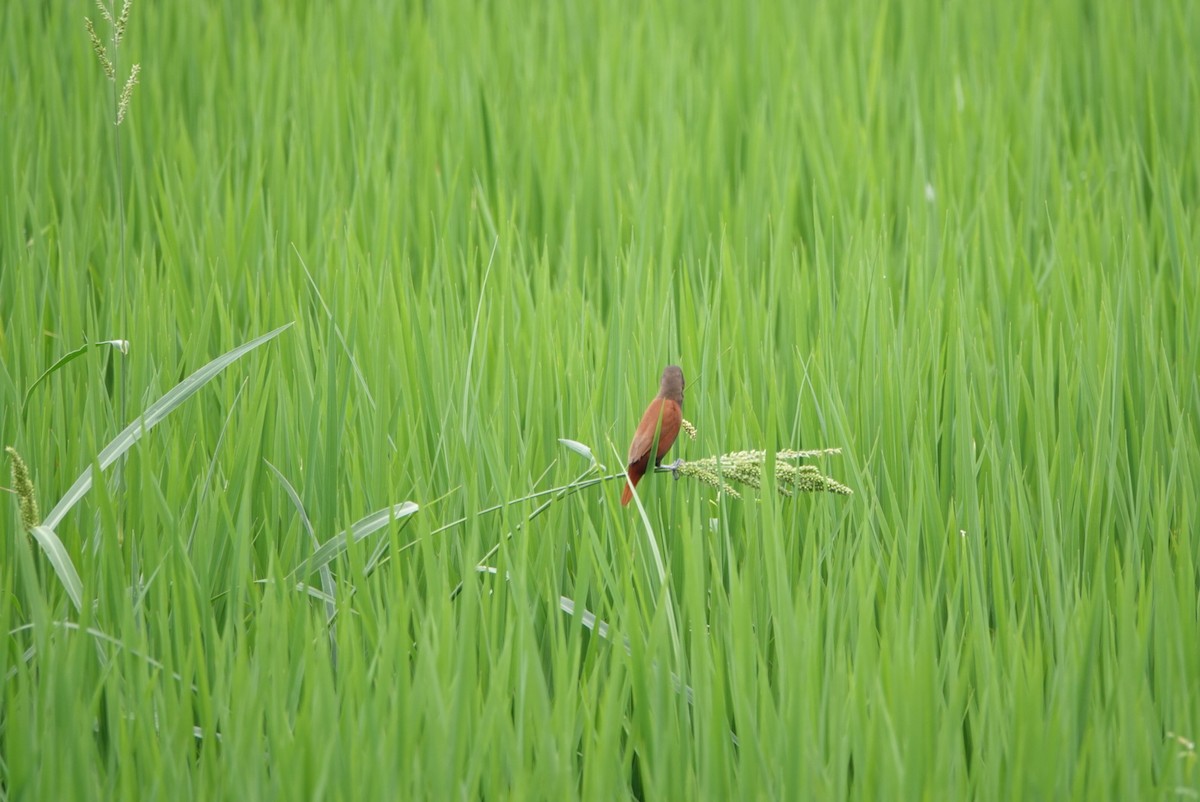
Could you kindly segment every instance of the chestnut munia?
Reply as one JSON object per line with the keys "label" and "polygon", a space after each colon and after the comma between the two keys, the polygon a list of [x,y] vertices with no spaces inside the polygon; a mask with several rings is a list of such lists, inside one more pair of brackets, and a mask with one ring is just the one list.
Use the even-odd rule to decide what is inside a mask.
{"label": "chestnut munia", "polygon": [[[660,465],[663,457],[669,451],[677,437],[681,425],[684,382],[682,370],[678,366],[670,365],[664,370],[658,395],[649,404],[636,430],[629,452],[627,468],[628,480],[621,497],[621,505],[627,505],[632,498],[633,490],[649,467],[651,451],[655,450],[653,462],[655,466]],[[654,448],[657,433],[657,449]]]}

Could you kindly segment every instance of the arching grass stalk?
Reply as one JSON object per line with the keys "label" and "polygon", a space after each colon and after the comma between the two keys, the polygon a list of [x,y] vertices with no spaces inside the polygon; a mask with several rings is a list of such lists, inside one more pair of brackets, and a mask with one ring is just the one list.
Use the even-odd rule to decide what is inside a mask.
{"label": "arching grass stalk", "polygon": [[[114,125],[115,129],[112,139],[114,180],[117,203],[120,248],[118,314],[121,340],[128,341],[128,271],[126,251],[127,230],[125,212],[120,134],[120,125],[127,116],[134,88],[138,82],[141,64],[134,63],[123,85],[118,89],[117,77],[120,71],[119,56],[121,44],[127,29],[132,4],[131,0],[123,0],[120,12],[114,17],[115,5],[111,10],[106,4],[106,0],[96,0],[97,9],[110,28],[107,48],[98,34],[92,19],[85,17],[85,25],[92,47],[111,86]],[[128,371],[123,361],[118,361],[116,371],[119,388],[118,419],[123,423],[127,421]],[[114,483],[121,485],[120,465],[114,473]]]}
{"label": "arching grass stalk", "polygon": [[[728,483],[735,482],[757,489],[761,488],[767,452],[762,450],[749,450],[690,461],[678,460],[673,464],[657,467],[655,471],[695,478],[739,500],[742,495]],[[559,443],[590,461],[587,469],[568,484],[533,493],[454,520],[432,531],[430,537],[464,523],[471,518],[548,495],[552,496],[537,507],[513,530],[506,534],[504,540],[510,540],[524,525],[537,517],[555,502],[586,488],[612,480],[628,478],[625,472],[597,476],[605,467],[596,460],[590,447],[574,440],[560,439]],[[775,454],[774,474],[777,490],[784,496],[793,496],[797,492],[828,492],[843,495],[853,495],[852,489],[823,474],[814,465],[796,465],[789,461],[842,453],[840,448],[825,448],[813,450],[781,450]],[[489,570],[488,561],[501,549],[502,540],[492,547],[477,563],[477,571]],[[683,426],[686,433],[695,440],[695,427],[685,419]],[[451,593],[452,600],[461,593],[464,582],[459,582]]]}
{"label": "arching grass stalk", "polygon": [[[487,563],[500,549],[505,540],[511,540],[517,532],[521,531],[525,524],[531,522],[549,508],[554,502],[559,501],[585,488],[604,481],[608,478],[587,477],[600,467],[598,463],[593,463],[590,467],[568,484],[522,497],[509,502],[486,509],[477,514],[489,512],[549,494],[554,496],[542,503],[530,513],[522,524],[518,524],[514,529],[506,534],[505,538],[495,544],[478,562],[476,567],[477,571],[488,568]],[[461,518],[430,533],[435,534],[465,522],[468,518]],[[456,599],[464,587],[461,580],[451,592],[451,599]]]}

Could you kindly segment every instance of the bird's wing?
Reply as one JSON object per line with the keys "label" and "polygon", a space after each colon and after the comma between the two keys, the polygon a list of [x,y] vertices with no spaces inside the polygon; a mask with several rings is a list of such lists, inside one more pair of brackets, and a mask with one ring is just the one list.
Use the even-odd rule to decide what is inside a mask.
{"label": "bird's wing", "polygon": [[663,405],[662,399],[655,399],[648,406],[636,431],[630,447],[628,463],[632,464],[647,459],[654,439],[655,431],[659,424],[660,411]]}
{"label": "bird's wing", "polygon": [[669,451],[676,439],[681,428],[682,414],[680,406],[672,400],[666,399],[662,405],[662,415],[656,463]]}

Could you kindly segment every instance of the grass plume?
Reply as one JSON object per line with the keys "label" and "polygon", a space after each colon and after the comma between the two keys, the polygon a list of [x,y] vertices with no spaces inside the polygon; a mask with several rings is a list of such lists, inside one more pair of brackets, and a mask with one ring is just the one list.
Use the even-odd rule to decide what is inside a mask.
{"label": "grass plume", "polygon": [[[681,461],[661,467],[659,471],[669,471],[676,475],[695,479],[735,498],[741,498],[741,494],[730,483],[741,484],[757,490],[762,488],[768,452],[761,450],[746,450],[695,460]],[[840,447],[805,451],[781,450],[775,454],[774,469],[775,484],[779,493],[789,497],[798,492],[827,492],[842,495],[850,495],[854,492],[845,485],[825,475],[813,464],[795,465],[790,461],[841,453]]]}
{"label": "grass plume", "polygon": [[118,96],[115,89],[117,78],[117,65],[115,61],[115,55],[119,49],[127,29],[132,5],[131,0],[124,0],[119,14],[115,20],[111,12],[101,0],[97,0],[96,4],[104,20],[109,24],[110,32],[111,53],[100,37],[91,18],[85,16],[85,28],[93,50],[107,79],[114,84],[114,124],[118,126],[124,121],[131,101],[134,88],[137,84],[140,71],[140,64],[134,62]]}
{"label": "grass plume", "polygon": [[93,50],[99,61],[105,75],[110,81],[115,80],[115,69],[113,64],[107,53],[107,50],[96,31],[93,23],[90,18],[85,18],[85,25]]}
{"label": "grass plume", "polygon": [[134,86],[138,84],[138,78],[140,71],[140,65],[135,63],[132,67],[128,78],[121,92],[118,104],[116,123],[118,126],[125,119],[132,96]]}
{"label": "grass plume", "polygon": [[7,446],[5,450],[9,456],[11,463],[11,476],[13,485],[18,501],[22,525],[26,531],[30,530],[39,525],[41,521],[35,490],[26,464],[18,452],[12,446]]}
{"label": "grass plume", "polygon": [[[115,46],[119,46],[124,36],[128,22],[132,3],[131,0],[123,0],[121,11],[113,27],[115,32],[113,34]],[[111,17],[105,9],[105,18],[111,22]]]}

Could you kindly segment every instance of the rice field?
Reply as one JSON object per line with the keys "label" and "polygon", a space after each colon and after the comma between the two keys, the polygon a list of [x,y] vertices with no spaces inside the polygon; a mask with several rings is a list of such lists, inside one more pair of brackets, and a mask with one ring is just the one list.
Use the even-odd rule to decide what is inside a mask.
{"label": "rice field", "polygon": [[[129,4],[8,2],[0,15],[0,448],[0,779],[0,799],[1200,799],[1200,5],[1184,1],[665,3],[147,1]],[[627,508],[619,503],[630,439],[668,364],[683,368],[685,432]]]}

